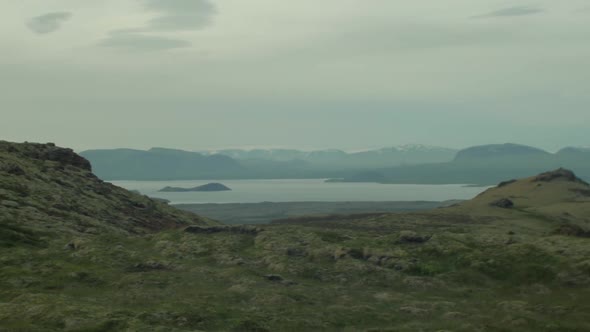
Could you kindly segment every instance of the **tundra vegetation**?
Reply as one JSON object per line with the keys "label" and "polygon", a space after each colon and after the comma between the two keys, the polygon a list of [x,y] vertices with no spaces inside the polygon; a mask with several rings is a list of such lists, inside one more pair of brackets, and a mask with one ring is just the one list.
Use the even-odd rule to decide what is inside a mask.
{"label": "tundra vegetation", "polygon": [[590,323],[590,187],[571,172],[562,169],[515,181],[508,181],[471,200],[431,211],[287,219],[267,225],[247,226],[227,226],[106,183],[92,174],[89,162],[70,151],[47,144],[19,144],[0,142],[0,331],[313,331],[589,331]]}

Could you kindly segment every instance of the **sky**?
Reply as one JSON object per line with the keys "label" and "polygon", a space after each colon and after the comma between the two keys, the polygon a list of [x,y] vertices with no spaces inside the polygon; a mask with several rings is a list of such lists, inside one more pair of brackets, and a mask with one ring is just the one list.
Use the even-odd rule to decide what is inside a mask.
{"label": "sky", "polygon": [[513,142],[554,150],[564,146],[590,146],[590,3],[586,0],[551,1],[489,0],[404,1],[390,0],[100,0],[22,0],[0,2],[0,140],[52,142],[78,150],[123,147],[144,149],[156,146],[195,150],[229,148],[278,147],[308,149],[335,148],[353,150],[409,144],[422,144],[460,148],[479,144]]}

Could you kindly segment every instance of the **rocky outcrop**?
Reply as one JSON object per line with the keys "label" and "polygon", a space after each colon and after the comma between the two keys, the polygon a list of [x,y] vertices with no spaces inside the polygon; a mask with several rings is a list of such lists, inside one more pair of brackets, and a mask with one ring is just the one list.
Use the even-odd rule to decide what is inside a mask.
{"label": "rocky outcrop", "polygon": [[51,143],[46,144],[28,143],[11,143],[0,140],[0,220],[4,215],[18,214],[17,222],[24,222],[34,228],[45,229],[48,225],[59,228],[64,234],[71,232],[84,233],[110,229],[120,232],[142,233],[180,227],[193,224],[218,224],[188,212],[178,210],[164,203],[153,200],[148,197],[133,193],[101,180],[92,173],[90,162],[69,149],[58,147]]}
{"label": "rocky outcrop", "polygon": [[566,181],[587,184],[587,183],[576,176],[573,171],[563,168],[559,168],[559,169],[541,174],[537,176],[533,179],[533,182],[543,182],[562,181]]}
{"label": "rocky outcrop", "polygon": [[58,147],[51,143],[42,144],[34,143],[27,143],[17,144],[4,141],[0,141],[0,152],[5,152],[21,156],[21,157],[34,159],[42,161],[50,161],[57,162],[63,166],[71,166],[91,171],[91,165],[89,161],[77,154],[71,149]]}
{"label": "rocky outcrop", "polygon": [[503,198],[490,203],[490,206],[502,208],[507,209],[514,207],[514,203],[512,200],[505,198]]}

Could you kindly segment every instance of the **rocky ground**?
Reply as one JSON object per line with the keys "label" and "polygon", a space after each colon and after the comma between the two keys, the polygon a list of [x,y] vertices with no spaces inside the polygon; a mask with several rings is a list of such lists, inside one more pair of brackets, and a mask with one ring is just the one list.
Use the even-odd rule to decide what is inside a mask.
{"label": "rocky ground", "polygon": [[[0,330],[17,331],[467,331],[590,331],[590,223],[588,186],[563,170],[504,184],[457,206],[424,212],[290,220],[263,226],[223,226],[101,182],[91,174],[89,165],[70,151],[47,145],[0,143]],[[495,204],[504,198],[513,204]]]}

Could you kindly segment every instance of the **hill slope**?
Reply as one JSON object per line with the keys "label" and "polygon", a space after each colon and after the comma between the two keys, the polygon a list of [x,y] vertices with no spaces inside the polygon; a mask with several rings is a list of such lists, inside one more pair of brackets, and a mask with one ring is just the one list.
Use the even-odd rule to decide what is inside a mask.
{"label": "hill slope", "polygon": [[93,174],[89,162],[69,149],[60,148],[50,144],[19,144],[0,142],[0,214],[4,227],[8,223],[14,226],[43,229],[44,231],[88,233],[98,233],[110,230],[121,232],[142,233],[178,227],[189,224],[207,224],[211,222],[192,214],[179,211],[165,204],[131,192],[102,181]]}

